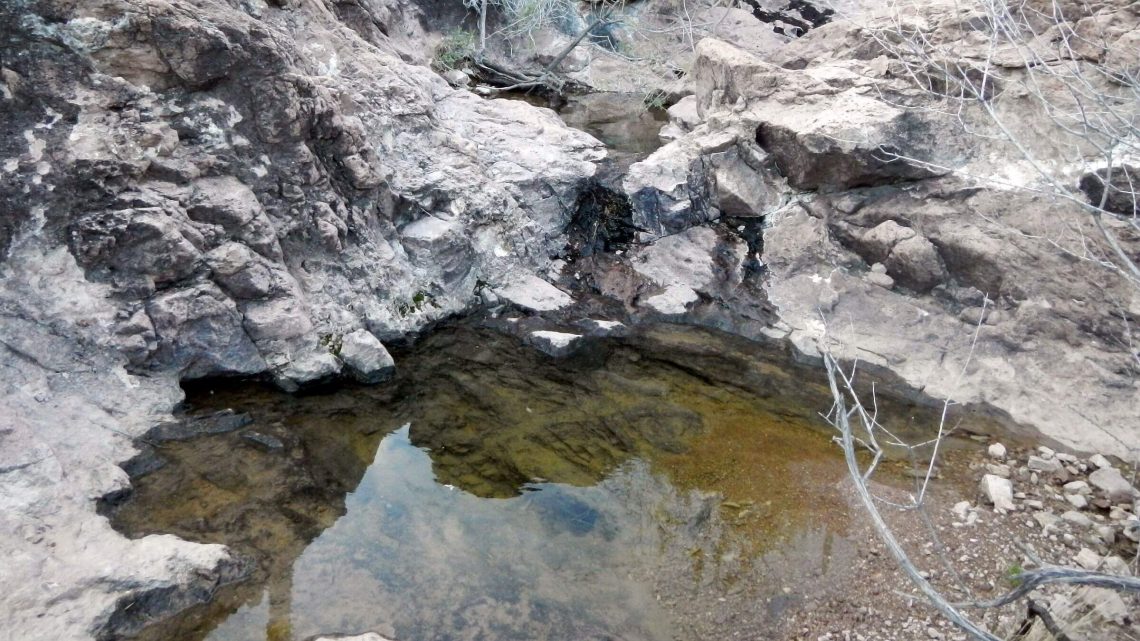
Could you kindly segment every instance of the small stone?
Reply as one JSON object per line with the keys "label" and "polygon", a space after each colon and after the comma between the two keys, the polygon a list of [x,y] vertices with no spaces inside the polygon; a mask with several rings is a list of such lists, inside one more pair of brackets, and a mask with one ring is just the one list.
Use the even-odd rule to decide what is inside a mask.
{"label": "small stone", "polygon": [[1101,542],[1107,545],[1111,545],[1115,543],[1116,535],[1116,528],[1111,525],[1096,525],[1094,528]]}
{"label": "small stone", "polygon": [[1133,494],[1133,489],[1116,468],[1110,467],[1096,470],[1089,475],[1088,482],[1103,493],[1112,501],[1127,501],[1131,499]]}
{"label": "small stone", "polygon": [[1043,509],[1044,505],[1042,501],[1034,499],[1027,499],[1025,502],[1026,507],[1030,509],[1040,510]]}
{"label": "small stone", "polygon": [[1004,478],[1009,478],[1013,475],[1010,466],[1003,464],[991,464],[986,464],[986,468],[989,473]]}
{"label": "small stone", "polygon": [[1083,513],[1075,511],[1066,511],[1061,515],[1061,519],[1078,526],[1083,527],[1090,527],[1094,524],[1091,519]]}
{"label": "small stone", "polygon": [[1037,450],[1039,454],[1042,459],[1049,460],[1053,459],[1055,455],[1055,451],[1050,448],[1043,446],[1039,446]]}
{"label": "small stone", "polygon": [[965,519],[967,514],[970,510],[971,504],[969,501],[959,501],[952,508],[952,513],[961,520]]}
{"label": "small stone", "polygon": [[1048,529],[1056,526],[1061,519],[1056,515],[1049,512],[1039,511],[1033,514],[1034,520],[1044,529]]}
{"label": "small stone", "polygon": [[1054,474],[1060,472],[1063,468],[1059,461],[1036,456],[1030,456],[1027,463],[1028,468],[1033,471]]}
{"label": "small stone", "polygon": [[1059,452],[1055,452],[1055,458],[1063,463],[1070,464],[1076,464],[1079,459],[1075,456],[1071,454]]}
{"label": "small stone", "polygon": [[1090,464],[1099,469],[1103,469],[1112,467],[1111,462],[1103,455],[1098,453],[1092,456],[1088,459]]}
{"label": "small stone", "polygon": [[999,460],[1004,460],[1007,455],[1007,448],[1001,443],[993,443],[988,448],[988,453],[990,457]]}
{"label": "small stone", "polygon": [[1082,548],[1074,558],[1074,562],[1079,566],[1087,570],[1095,570],[1101,564],[1101,557],[1092,550],[1088,548]]}
{"label": "small stone", "polygon": [[1101,568],[1105,573],[1120,576],[1131,576],[1132,572],[1127,562],[1115,555],[1111,555],[1105,557],[1102,561]]}
{"label": "small stone", "polygon": [[981,490],[983,494],[990,503],[994,505],[995,510],[1008,511],[1014,511],[1015,507],[1012,494],[1012,484],[1009,479],[990,474],[985,474],[981,481]]}
{"label": "small stone", "polygon": [[257,432],[252,431],[241,434],[242,439],[257,448],[267,452],[279,452],[284,450],[284,445],[282,441],[275,437]]}
{"label": "small stone", "polygon": [[1065,499],[1074,507],[1079,510],[1084,509],[1088,507],[1088,500],[1082,494],[1066,494]]}
{"label": "small stone", "polygon": [[1066,483],[1062,488],[1065,494],[1087,494],[1091,492],[1091,490],[1087,482],[1082,480]]}
{"label": "small stone", "polygon": [[1140,519],[1134,516],[1124,522],[1122,532],[1124,536],[1134,542],[1140,543]]}

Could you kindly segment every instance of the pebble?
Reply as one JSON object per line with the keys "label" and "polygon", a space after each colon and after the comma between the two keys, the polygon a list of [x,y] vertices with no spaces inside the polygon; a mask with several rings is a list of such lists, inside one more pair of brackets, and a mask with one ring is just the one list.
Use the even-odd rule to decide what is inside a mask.
{"label": "pebble", "polygon": [[1067,494],[1086,494],[1091,492],[1091,489],[1086,481],[1080,480],[1067,483],[1063,486],[1063,491]]}
{"label": "pebble", "polygon": [[988,448],[988,453],[990,457],[999,460],[1004,460],[1007,455],[1007,449],[1002,443],[993,443]]}
{"label": "pebble", "polygon": [[1112,467],[1111,462],[1103,455],[1098,453],[1089,458],[1089,463],[1099,469],[1102,469]]}
{"label": "pebble", "polygon": [[1075,511],[1066,511],[1061,515],[1061,519],[1081,527],[1090,527],[1094,524],[1091,519],[1083,513]]}
{"label": "pebble", "polygon": [[1067,494],[1065,497],[1066,501],[1070,503],[1074,507],[1079,510],[1086,509],[1088,506],[1088,500],[1082,494]]}

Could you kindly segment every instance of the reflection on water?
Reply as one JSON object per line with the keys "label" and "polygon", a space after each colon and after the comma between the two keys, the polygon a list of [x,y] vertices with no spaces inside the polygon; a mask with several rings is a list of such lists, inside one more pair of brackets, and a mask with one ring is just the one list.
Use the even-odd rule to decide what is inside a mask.
{"label": "reflection on water", "polygon": [[[228,545],[257,564],[252,579],[222,591],[210,604],[143,631],[141,639],[300,641],[317,634],[375,631],[406,641],[465,639],[689,639],[727,637],[746,630],[749,639],[779,623],[782,610],[836,581],[851,553],[843,532],[847,507],[834,490],[844,473],[836,452],[811,418],[825,400],[816,384],[804,384],[805,373],[767,362],[703,332],[682,328],[654,330],[619,343],[596,342],[570,360],[554,361],[498,333],[463,326],[436,333],[399,360],[401,376],[393,385],[294,397],[243,384],[191,391],[190,413],[231,407],[254,417],[246,431],[162,444],[156,452],[168,465],[135,480],[135,495],[112,515],[116,527],[134,536],[159,532]],[[281,448],[253,447],[249,430],[281,440]]]}
{"label": "reflection on water", "polygon": [[346,497],[347,514],[314,540],[293,565],[289,607],[281,613],[285,620],[273,621],[272,593],[224,621],[206,638],[219,641],[262,640],[268,629],[285,638],[305,638],[323,631],[392,629],[400,639],[602,639],[614,635],[628,639],[669,639],[667,621],[648,586],[633,580],[620,569],[634,561],[628,554],[652,555],[657,545],[656,531],[633,500],[636,495],[655,501],[652,479],[636,465],[591,488],[535,483],[520,498],[487,500],[435,481],[428,454],[410,443],[406,425],[382,440],[372,463],[356,490]]}

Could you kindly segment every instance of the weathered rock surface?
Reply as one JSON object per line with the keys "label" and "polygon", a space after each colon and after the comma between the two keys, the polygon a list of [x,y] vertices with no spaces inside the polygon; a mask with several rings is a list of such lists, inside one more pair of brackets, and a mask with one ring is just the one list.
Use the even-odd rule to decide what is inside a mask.
{"label": "weathered rock surface", "polygon": [[89,639],[130,633],[153,617],[185,607],[241,572],[226,550],[157,536],[128,542],[95,514],[95,500],[128,487],[121,463],[135,454],[130,441],[165,420],[180,398],[178,379],[262,374],[289,390],[343,374],[371,382],[390,375],[392,363],[379,340],[413,331],[475,302],[476,284],[508,285],[544,269],[565,240],[563,234],[579,192],[605,153],[596,139],[565,127],[553,113],[515,101],[488,101],[451,87],[423,63],[420,16],[407,4],[198,0],[21,1],[0,3],[0,401],[1,548],[5,551],[0,629],[13,638]]}
{"label": "weathered rock surface", "polygon": [[[974,175],[1013,175],[1025,162],[1008,148],[966,134],[956,122],[934,111],[908,110],[879,99],[878,87],[919,105],[923,97],[888,71],[888,61],[862,51],[866,38],[853,23],[836,22],[813,31],[781,48],[771,63],[725,43],[709,40],[699,42],[693,74],[699,122],[684,121],[685,133],[633,168],[624,182],[645,242],[667,243],[693,225],[721,224],[739,234],[764,270],[762,304],[737,293],[712,295],[706,308],[691,295],[667,307],[698,322],[710,322],[708,309],[719,306],[751,318],[763,318],[772,328],[754,334],[788,339],[809,358],[815,358],[825,334],[833,354],[892,372],[929,396],[992,406],[1033,433],[1080,450],[1126,455],[1140,440],[1135,421],[1140,391],[1131,370],[1126,319],[1112,310],[1133,309],[1140,297],[1129,281],[1089,260],[1073,260],[1090,252],[1086,242],[1106,251],[1091,234],[1077,238],[1062,230],[1085,215],[1077,205],[1024,190],[972,182],[936,167],[965,167]],[[946,39],[958,28],[943,4],[928,7],[934,20],[947,20]],[[1032,105],[1010,92],[1001,109],[1032,111]],[[1140,238],[1122,228],[1118,236],[1134,255],[1140,248]],[[1044,154],[1052,141],[1021,131]],[[758,238],[751,237],[746,220],[760,220]],[[1063,469],[1062,462],[1043,463],[1049,473]],[[745,328],[740,319],[716,323]],[[697,289],[679,279],[670,285]]]}

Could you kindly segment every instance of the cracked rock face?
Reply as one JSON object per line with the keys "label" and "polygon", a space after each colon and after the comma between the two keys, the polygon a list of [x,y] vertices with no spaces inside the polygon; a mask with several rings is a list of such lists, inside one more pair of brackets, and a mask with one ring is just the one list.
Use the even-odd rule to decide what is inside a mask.
{"label": "cracked rock face", "polygon": [[132,456],[131,440],[165,418],[180,398],[177,380],[230,375],[266,375],[288,390],[341,374],[370,382],[391,374],[391,359],[382,343],[463,309],[474,300],[476,283],[501,286],[542,270],[559,247],[576,198],[605,152],[596,139],[565,127],[553,113],[518,102],[483,99],[453,88],[423,65],[417,8],[394,2],[265,2],[261,0],[14,0],[0,5],[0,274],[0,416],[24,418],[0,426],[0,502],[4,507],[0,548],[16,553],[5,569],[0,628],[17,638],[83,639],[128,632],[152,617],[188,605],[241,572],[225,550],[160,536],[127,542],[94,513],[94,500],[127,487],[119,462]]}
{"label": "cracked rock face", "polygon": [[[659,247],[674,245],[690,230],[713,224],[740,236],[763,265],[762,293],[751,295],[739,283],[745,255],[706,243],[683,276],[651,269],[633,284],[616,285],[614,275],[599,278],[603,291],[654,312],[664,309],[689,322],[707,323],[756,337],[787,339],[808,359],[819,358],[818,343],[827,334],[833,353],[893,373],[931,397],[985,404],[1005,414],[1012,429],[1083,451],[1101,450],[1124,456],[1139,442],[1135,348],[1128,337],[1140,304],[1140,292],[1118,274],[1080,256],[1112,254],[1096,234],[1074,234],[1073,229],[1089,221],[1079,205],[1025,190],[977,183],[937,168],[964,167],[966,175],[1011,177],[1024,169],[1025,158],[1001,142],[968,134],[957,121],[934,110],[904,111],[898,104],[930,100],[892,72],[890,63],[856,24],[837,20],[783,46],[766,61],[723,41],[700,41],[693,70],[696,116],[682,108],[672,115],[671,142],[631,169],[624,181],[645,246],[630,253],[633,270]],[[1050,135],[1033,129],[1034,118],[1048,120],[1015,91],[994,98],[998,112],[1020,114],[1016,133],[1039,157],[1050,158],[1063,133]],[[922,11],[940,38],[957,39],[964,24],[948,4],[934,3]],[[691,281],[712,258],[730,259],[699,302]],[[1130,255],[1140,255],[1140,237],[1120,224],[1117,237]],[[960,116],[976,131],[987,127],[981,114],[966,111]],[[1086,175],[1079,186],[1094,195],[1104,194],[1103,184]],[[759,239],[749,236],[749,220],[761,221]],[[1137,33],[1135,17],[1114,31]],[[748,328],[748,317],[762,319],[767,328]],[[895,103],[878,99],[882,90],[895,98]]]}

